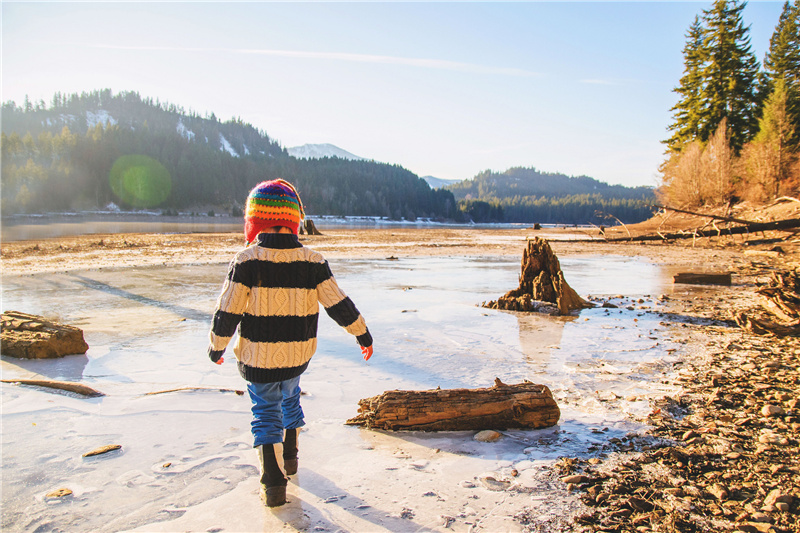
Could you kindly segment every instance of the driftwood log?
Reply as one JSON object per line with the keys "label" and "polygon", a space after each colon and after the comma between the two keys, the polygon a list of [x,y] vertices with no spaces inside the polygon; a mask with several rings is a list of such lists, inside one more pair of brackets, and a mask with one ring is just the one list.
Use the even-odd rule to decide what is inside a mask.
{"label": "driftwood log", "polygon": [[754,309],[747,312],[739,312],[735,318],[740,327],[756,334],[773,334],[779,336],[800,336],[800,270],[773,273],[768,285],[755,291],[764,298],[760,312]]}
{"label": "driftwood log", "polygon": [[105,394],[91,387],[80,383],[52,380],[28,379],[1,379],[1,383],[17,383],[23,385],[34,386],[62,390],[89,397],[96,397],[105,396]]}
{"label": "driftwood log", "polygon": [[523,252],[519,287],[507,293],[496,301],[487,302],[482,305],[487,308],[517,311],[532,311],[539,310],[541,302],[555,304],[558,310],[558,314],[566,315],[575,310],[593,307],[593,305],[582,298],[571,288],[565,280],[558,259],[545,239],[537,238],[527,240],[527,246]]}
{"label": "driftwood log", "polygon": [[28,314],[15,311],[2,312],[2,329],[0,333],[0,349],[3,355],[31,359],[56,358],[74,354],[85,354],[89,347],[85,341],[82,330],[76,327],[61,324],[48,320],[41,316]]}
{"label": "driftwood log", "polygon": [[731,285],[731,272],[726,272],[724,273],[680,273],[672,277],[674,282],[674,283],[704,285]]}
{"label": "driftwood log", "polygon": [[473,389],[440,389],[424,391],[386,391],[382,395],[359,400],[359,415],[348,420],[346,424],[389,430],[450,431],[521,428],[543,428],[555,425],[560,418],[560,411],[548,387],[527,382],[507,386],[496,378],[494,387]]}

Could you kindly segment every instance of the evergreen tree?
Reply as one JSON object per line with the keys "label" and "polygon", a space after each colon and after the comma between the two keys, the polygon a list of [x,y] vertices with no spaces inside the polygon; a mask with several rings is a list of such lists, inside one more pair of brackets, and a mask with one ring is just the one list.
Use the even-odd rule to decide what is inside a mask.
{"label": "evergreen tree", "polygon": [[699,136],[703,115],[701,105],[701,95],[703,87],[703,69],[706,57],[706,51],[704,47],[704,31],[698,16],[695,19],[686,36],[686,44],[683,50],[685,67],[683,76],[680,80],[680,85],[672,91],[681,96],[677,104],[671,109],[675,121],[668,129],[673,132],[672,136],[665,141],[670,151],[676,152],[681,150],[687,143]]}
{"label": "evergreen tree", "polygon": [[[800,0],[795,0],[794,5],[786,0],[779,21],[770,40],[770,46],[764,61],[764,85],[763,90],[765,94],[772,94],[777,80],[784,80],[785,84],[787,112],[794,127],[795,131],[800,131]],[[800,139],[795,139],[796,144]]]}
{"label": "evergreen tree", "polygon": [[737,0],[716,0],[711,8],[702,12],[705,29],[704,47],[708,57],[702,74],[705,84],[701,93],[701,107],[703,115],[700,131],[700,139],[704,141],[712,138],[723,119],[727,119],[731,145],[737,153],[747,141],[755,135],[757,128],[758,99],[756,85],[759,65],[750,48],[749,29],[744,26],[741,14],[746,4]]}

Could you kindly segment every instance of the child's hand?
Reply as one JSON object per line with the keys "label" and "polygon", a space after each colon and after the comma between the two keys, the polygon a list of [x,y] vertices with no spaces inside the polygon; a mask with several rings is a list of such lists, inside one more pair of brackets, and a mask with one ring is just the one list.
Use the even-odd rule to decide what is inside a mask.
{"label": "child's hand", "polygon": [[361,348],[361,351],[363,355],[364,360],[367,361],[370,359],[373,354],[373,348],[370,344],[370,346]]}
{"label": "child's hand", "polygon": [[224,361],[224,357],[220,357],[218,361],[216,361],[217,366],[218,365],[222,365]]}

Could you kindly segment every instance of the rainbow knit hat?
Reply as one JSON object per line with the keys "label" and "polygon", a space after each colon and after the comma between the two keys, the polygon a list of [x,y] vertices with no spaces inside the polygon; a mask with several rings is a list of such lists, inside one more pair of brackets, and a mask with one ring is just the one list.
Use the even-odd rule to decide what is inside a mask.
{"label": "rainbow knit hat", "polygon": [[299,226],[305,215],[299,195],[293,186],[285,180],[280,179],[262,182],[252,189],[248,196],[245,209],[245,224],[244,231],[247,244],[254,242],[258,233],[270,227],[281,226],[290,228],[294,233],[298,235]]}

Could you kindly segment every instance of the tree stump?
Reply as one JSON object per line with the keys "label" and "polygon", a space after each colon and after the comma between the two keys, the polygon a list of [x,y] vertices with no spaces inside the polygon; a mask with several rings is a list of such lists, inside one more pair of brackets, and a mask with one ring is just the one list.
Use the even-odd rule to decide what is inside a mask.
{"label": "tree stump", "polygon": [[491,388],[414,391],[393,390],[359,401],[359,415],[347,420],[346,424],[389,430],[450,431],[520,428],[543,428],[555,425],[560,418],[560,411],[548,387],[527,382],[507,386],[497,379]]}
{"label": "tree stump", "polygon": [[312,219],[305,219],[304,225],[305,227],[306,233],[309,235],[322,235],[322,234],[316,227]]}
{"label": "tree stump", "polygon": [[527,240],[527,246],[523,253],[519,287],[507,293],[496,301],[491,301],[482,305],[487,308],[517,311],[537,311],[542,307],[541,302],[556,304],[559,314],[566,315],[575,310],[594,307],[593,305],[582,298],[568,285],[564,278],[558,259],[545,239],[537,238]]}
{"label": "tree stump", "polygon": [[0,333],[0,347],[3,355],[20,358],[37,359],[62,357],[68,355],[86,353],[89,347],[85,341],[82,330],[76,327],[59,324],[48,320],[43,317],[14,311],[8,311],[2,314],[2,329]]}

